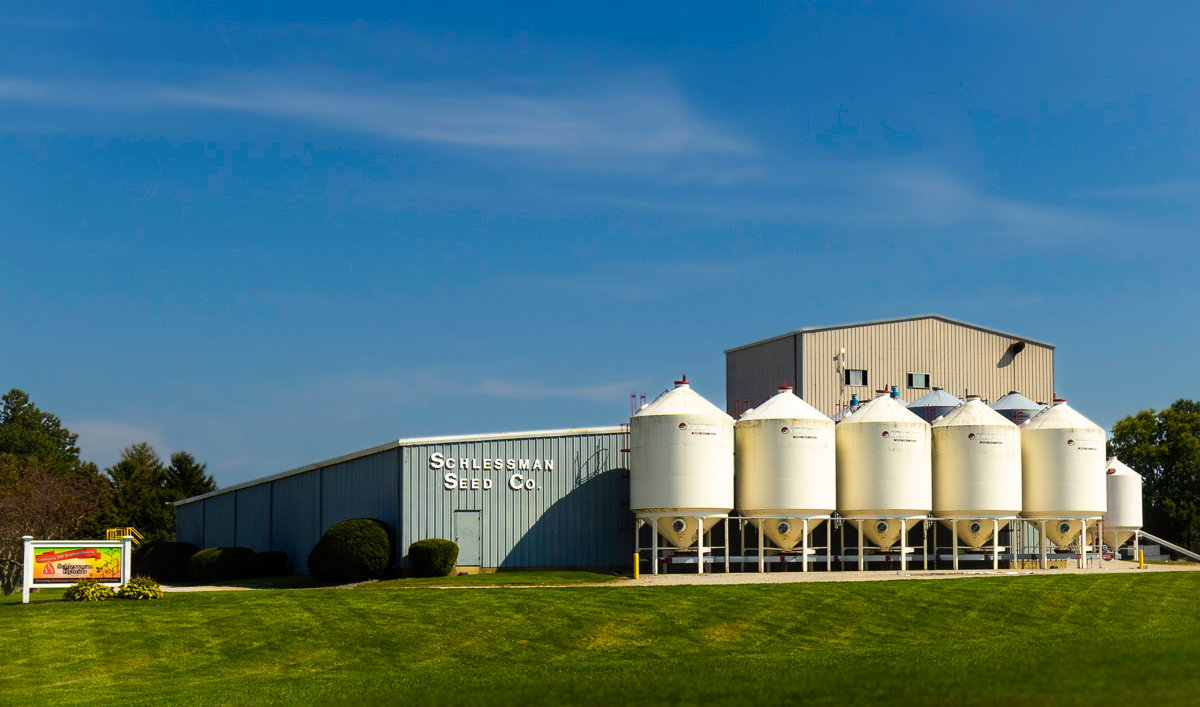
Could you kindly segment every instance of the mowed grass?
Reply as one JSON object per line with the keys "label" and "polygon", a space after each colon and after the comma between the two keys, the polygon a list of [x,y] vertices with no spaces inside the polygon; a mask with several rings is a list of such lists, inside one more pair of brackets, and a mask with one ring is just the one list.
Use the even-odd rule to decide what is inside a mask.
{"label": "mowed grass", "polygon": [[0,672],[0,701],[7,703],[77,703],[119,700],[140,703],[345,702],[435,704],[786,704],[804,701],[831,704],[1196,704],[1200,697],[1200,573],[989,577],[947,580],[728,586],[499,588],[457,591],[328,589],[179,593],[151,602],[0,604],[0,654],[6,655],[6,670]]}

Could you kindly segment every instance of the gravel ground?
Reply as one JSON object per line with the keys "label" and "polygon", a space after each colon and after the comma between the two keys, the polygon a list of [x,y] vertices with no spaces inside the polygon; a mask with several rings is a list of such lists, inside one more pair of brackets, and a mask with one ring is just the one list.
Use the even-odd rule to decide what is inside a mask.
{"label": "gravel ground", "polygon": [[[1002,577],[1038,575],[1085,574],[1106,574],[1136,572],[1155,572],[1200,571],[1200,565],[1147,565],[1146,570],[1138,570],[1135,561],[1092,561],[1092,567],[1084,569],[1073,568],[1042,570],[1034,569],[966,570],[914,570],[903,572],[893,570],[857,571],[811,571],[807,573],[799,571],[757,573],[753,572],[712,573],[701,575],[686,572],[654,575],[643,574],[640,578],[599,584],[545,585],[531,586],[513,585],[451,586],[442,589],[562,588],[567,587],[630,587],[695,585],[771,584],[809,582],[849,582],[903,580],[942,580],[969,577]],[[222,591],[248,591],[256,588],[229,586],[178,586],[162,585],[163,590],[169,592]]]}

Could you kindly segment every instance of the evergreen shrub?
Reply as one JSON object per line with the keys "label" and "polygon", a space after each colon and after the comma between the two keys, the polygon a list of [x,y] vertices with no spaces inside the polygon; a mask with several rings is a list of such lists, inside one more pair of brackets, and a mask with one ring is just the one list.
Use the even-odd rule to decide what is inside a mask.
{"label": "evergreen shrub", "polygon": [[66,601],[90,602],[107,600],[113,598],[115,594],[112,588],[101,584],[94,580],[82,580],[67,588],[62,599]]}
{"label": "evergreen shrub", "polygon": [[380,578],[391,564],[392,550],[391,532],[387,524],[380,520],[367,518],[357,518],[343,521],[332,526],[325,532],[309,554],[308,561],[309,570],[316,581],[326,584],[357,582]]}
{"label": "evergreen shrub", "polygon": [[452,573],[456,565],[459,552],[459,548],[456,543],[448,539],[436,538],[415,541],[408,549],[409,558],[415,575],[423,577],[436,577],[447,576]]}
{"label": "evergreen shrub", "polygon": [[241,578],[241,561],[246,557],[254,554],[253,550],[243,547],[216,547],[202,549],[192,555],[188,562],[188,575],[191,580],[201,582],[212,582],[229,580]]}
{"label": "evergreen shrub", "polygon": [[121,599],[142,600],[161,599],[164,594],[158,582],[149,577],[135,577],[117,589],[116,596]]}
{"label": "evergreen shrub", "polygon": [[289,574],[287,564],[287,556],[285,552],[279,551],[265,551],[256,553],[241,559],[241,572],[243,578],[270,577],[275,577]]}
{"label": "evergreen shrub", "polygon": [[156,541],[141,545],[133,554],[133,572],[139,576],[150,577],[159,582],[174,582],[187,581],[189,577],[188,564],[189,560],[200,548],[193,543],[183,542]]}

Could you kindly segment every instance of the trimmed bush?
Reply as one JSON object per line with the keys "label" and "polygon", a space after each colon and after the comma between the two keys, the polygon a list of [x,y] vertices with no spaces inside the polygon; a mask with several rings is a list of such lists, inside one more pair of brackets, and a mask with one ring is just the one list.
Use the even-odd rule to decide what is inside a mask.
{"label": "trimmed bush", "polygon": [[255,553],[241,560],[241,568],[242,576],[246,578],[265,577],[275,577],[289,574],[287,564],[287,554],[281,551],[266,551]]}
{"label": "trimmed bush", "polygon": [[140,576],[150,577],[159,582],[172,582],[187,581],[189,577],[188,564],[189,560],[200,548],[193,543],[179,542],[156,541],[141,545],[133,556],[133,571]]}
{"label": "trimmed bush", "polygon": [[100,584],[94,580],[83,580],[67,588],[62,599],[66,601],[92,602],[108,600],[114,597],[115,593],[111,587]]}
{"label": "trimmed bush", "polygon": [[142,600],[159,599],[163,598],[163,592],[158,582],[149,577],[135,577],[117,589],[116,596],[121,599]]}
{"label": "trimmed bush", "polygon": [[188,575],[191,580],[201,582],[212,582],[229,580],[241,578],[241,562],[245,557],[255,554],[250,548],[240,547],[217,547],[200,550],[193,555],[188,562]]}
{"label": "trimmed bush", "polygon": [[327,529],[308,556],[308,567],[315,580],[321,583],[345,583],[363,581],[380,578],[390,565],[392,554],[391,534],[387,524],[377,519],[357,518],[340,522]]}
{"label": "trimmed bush", "polygon": [[459,552],[459,548],[456,543],[448,539],[436,538],[418,540],[409,546],[408,553],[415,574],[420,577],[440,577],[450,575],[454,570]]}

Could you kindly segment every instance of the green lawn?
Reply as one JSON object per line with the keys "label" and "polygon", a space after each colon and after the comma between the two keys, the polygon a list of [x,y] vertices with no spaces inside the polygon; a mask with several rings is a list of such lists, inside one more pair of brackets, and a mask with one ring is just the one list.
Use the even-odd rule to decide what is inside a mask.
{"label": "green lawn", "polygon": [[834,704],[1193,704],[1200,700],[1200,621],[1200,573],[1147,573],[735,586],[503,588],[488,591],[280,590],[172,594],[156,602],[0,604],[0,653],[8,657],[0,682],[4,703],[73,703],[123,700],[137,703],[352,702],[406,702],[421,704],[791,703],[804,700]]}
{"label": "green lawn", "polygon": [[603,583],[621,580],[614,575],[580,571],[530,571],[526,572],[505,572],[433,578],[409,578],[381,581],[363,585],[363,589],[419,587],[492,586],[537,586]]}

